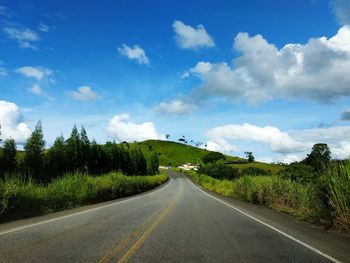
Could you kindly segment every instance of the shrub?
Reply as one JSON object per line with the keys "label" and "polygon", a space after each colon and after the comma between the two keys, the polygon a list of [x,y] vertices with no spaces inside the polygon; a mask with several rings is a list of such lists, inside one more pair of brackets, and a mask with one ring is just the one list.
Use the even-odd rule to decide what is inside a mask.
{"label": "shrub", "polygon": [[225,164],[211,163],[204,166],[201,166],[198,171],[199,174],[205,174],[214,178],[221,179],[226,179],[231,180],[238,177],[239,175],[238,169],[237,169]]}
{"label": "shrub", "polygon": [[295,162],[290,164],[286,166],[284,170],[281,170],[278,174],[281,178],[286,179],[304,184],[308,183],[312,183],[316,182],[317,178],[317,173],[315,173],[313,167],[303,164]]}

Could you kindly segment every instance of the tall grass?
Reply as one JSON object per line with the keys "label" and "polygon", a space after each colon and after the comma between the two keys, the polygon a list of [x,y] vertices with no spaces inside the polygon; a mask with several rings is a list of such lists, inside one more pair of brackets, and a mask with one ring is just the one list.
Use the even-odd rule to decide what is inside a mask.
{"label": "tall grass", "polygon": [[167,181],[168,176],[163,174],[152,176],[125,176],[119,173],[112,172],[108,174],[96,177],[80,173],[76,174],[68,174],[61,178],[53,181],[46,186],[37,184],[30,180],[26,181],[14,176],[8,177],[0,181],[0,222],[8,219],[25,217],[43,214],[75,207],[114,199],[131,195],[151,189]]}
{"label": "tall grass", "polygon": [[310,185],[303,185],[299,183],[288,180],[284,180],[277,176],[243,176],[235,180],[218,180],[206,175],[189,172],[188,175],[197,183],[206,189],[226,196],[256,204],[264,205],[264,206],[288,213],[299,218],[300,219],[314,222],[318,220],[319,215],[322,208],[322,204],[318,198],[318,194],[316,188]]}
{"label": "tall grass", "polygon": [[341,230],[346,231],[350,231],[350,164],[348,161],[347,163],[336,166],[329,169],[327,173],[323,177],[323,184],[326,190],[326,195],[333,210],[333,220],[336,227]]}

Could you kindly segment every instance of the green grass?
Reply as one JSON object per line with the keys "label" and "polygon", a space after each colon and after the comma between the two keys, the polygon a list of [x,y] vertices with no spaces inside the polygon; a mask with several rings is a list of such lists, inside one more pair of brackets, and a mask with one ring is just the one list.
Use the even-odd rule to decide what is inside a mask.
{"label": "green grass", "polygon": [[[149,155],[155,151],[158,153],[159,161],[161,165],[179,166],[183,163],[189,162],[198,164],[202,163],[202,159],[205,155],[209,153],[210,151],[191,146],[180,143],[170,141],[152,140],[148,140],[146,141],[130,144],[130,147],[139,147],[145,155],[147,159]],[[226,156],[226,160],[236,160],[241,158],[230,156]]]}
{"label": "green grass", "polygon": [[231,197],[239,200],[246,201],[251,203],[263,205],[270,208],[290,214],[302,220],[305,220],[313,222],[317,221],[321,211],[322,205],[318,197],[316,189],[310,185],[305,186],[296,182],[292,182],[288,180],[284,180],[277,176],[243,176],[235,180],[220,180],[204,175],[197,174],[193,172],[187,172],[196,183],[208,190],[216,192],[225,196]]}
{"label": "green grass", "polygon": [[0,221],[44,214],[89,204],[91,204],[128,196],[146,191],[156,187],[162,184],[168,180],[168,175],[162,174],[151,176],[125,176],[119,173],[114,172],[108,174],[96,177],[83,174],[68,174],[60,179],[55,180],[46,186],[36,184],[31,181],[26,182],[17,177],[12,176],[0,181]]}

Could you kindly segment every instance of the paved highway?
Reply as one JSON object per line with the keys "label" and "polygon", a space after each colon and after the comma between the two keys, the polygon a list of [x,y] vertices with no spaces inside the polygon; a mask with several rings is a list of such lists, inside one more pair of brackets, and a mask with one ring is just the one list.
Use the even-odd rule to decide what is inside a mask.
{"label": "paved highway", "polygon": [[309,262],[332,262],[332,258],[320,254],[302,244],[290,237],[239,212],[221,201],[197,188],[188,178],[179,173],[169,172],[171,179],[166,185],[154,191],[138,196],[78,210],[68,211],[44,217],[7,224],[0,227],[0,262],[148,262]]}

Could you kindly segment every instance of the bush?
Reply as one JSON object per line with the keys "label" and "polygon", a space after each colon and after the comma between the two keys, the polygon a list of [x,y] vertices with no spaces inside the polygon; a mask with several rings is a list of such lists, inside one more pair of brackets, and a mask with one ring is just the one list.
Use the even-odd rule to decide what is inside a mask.
{"label": "bush", "polygon": [[304,184],[309,183],[315,183],[317,180],[317,173],[315,173],[313,167],[303,164],[299,163],[295,162],[297,163],[292,163],[286,166],[284,170],[280,171],[278,174],[281,178],[286,179]]}
{"label": "bush", "polygon": [[237,169],[225,164],[211,163],[204,166],[201,166],[198,171],[199,174],[205,174],[214,178],[221,179],[226,179],[231,180],[237,178],[239,175],[238,169]]}

